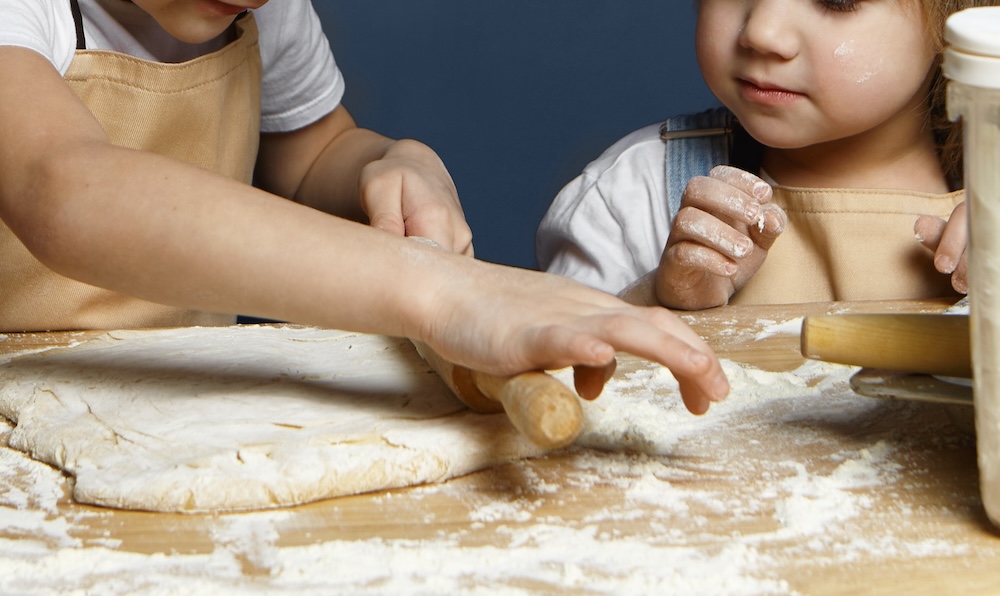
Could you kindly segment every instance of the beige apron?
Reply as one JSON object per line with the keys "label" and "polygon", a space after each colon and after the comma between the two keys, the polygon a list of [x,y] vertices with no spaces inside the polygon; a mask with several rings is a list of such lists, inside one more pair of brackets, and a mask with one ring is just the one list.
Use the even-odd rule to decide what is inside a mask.
{"label": "beige apron", "polygon": [[811,189],[775,187],[774,200],[788,214],[788,226],[771,249],[763,266],[749,282],[731,298],[731,304],[780,304],[834,301],[912,299],[958,296],[950,286],[950,277],[939,273],[933,268],[933,254],[916,240],[913,227],[918,215],[933,215],[947,219],[953,210],[964,198],[963,190],[941,195],[888,190]]}
{"label": "beige apron", "polygon": [[[252,13],[246,13],[234,23],[235,40],[218,51],[184,63],[168,64],[151,62],[115,52],[78,50],[64,79],[100,121],[112,144],[168,156],[250,184],[259,143],[261,68],[256,25]],[[17,331],[126,328],[233,324],[234,315],[188,311],[148,302],[84,284],[56,275],[35,259],[6,226],[0,221],[0,331]]]}

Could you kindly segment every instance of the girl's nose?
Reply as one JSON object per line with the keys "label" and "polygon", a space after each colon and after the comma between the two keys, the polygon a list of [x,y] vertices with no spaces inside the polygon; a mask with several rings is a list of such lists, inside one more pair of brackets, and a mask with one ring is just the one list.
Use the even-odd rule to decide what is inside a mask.
{"label": "girl's nose", "polygon": [[786,60],[795,57],[799,49],[799,31],[795,24],[796,3],[801,0],[749,0],[746,4],[743,27],[740,32],[739,41],[741,47],[759,54],[776,56]]}

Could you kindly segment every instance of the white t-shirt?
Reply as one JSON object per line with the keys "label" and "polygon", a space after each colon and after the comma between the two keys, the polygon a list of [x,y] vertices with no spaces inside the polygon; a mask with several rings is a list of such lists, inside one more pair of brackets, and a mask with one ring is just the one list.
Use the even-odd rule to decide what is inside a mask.
{"label": "white t-shirt", "polygon": [[659,123],[635,131],[614,144],[560,191],[542,220],[536,238],[536,251],[541,270],[569,277],[595,288],[615,293],[657,267],[668,237],[673,216],[668,202],[665,169],[666,144],[661,140]]}
{"label": "white t-shirt", "polygon": [[[284,132],[298,129],[314,122],[332,111],[339,105],[344,93],[344,82],[318,18],[309,0],[273,0],[253,12],[258,25],[263,72],[261,132]],[[219,49],[225,43],[219,39],[196,45],[182,42],[167,34],[149,14],[132,3],[121,0],[79,0],[84,26],[87,49],[116,51],[147,60],[169,63],[183,62]],[[69,0],[0,0],[0,45],[20,46],[44,55],[62,75],[68,70],[76,48],[76,31]]]}

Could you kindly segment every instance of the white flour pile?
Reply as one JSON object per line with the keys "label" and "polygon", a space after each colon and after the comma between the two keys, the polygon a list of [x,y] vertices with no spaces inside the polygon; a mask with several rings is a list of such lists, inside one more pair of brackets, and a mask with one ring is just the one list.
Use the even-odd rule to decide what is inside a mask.
{"label": "white flour pile", "polygon": [[[858,528],[871,524],[879,496],[907,490],[898,483],[904,463],[896,458],[907,437],[889,432],[876,441],[851,441],[851,431],[864,429],[888,417],[906,420],[918,406],[858,398],[846,386],[853,369],[811,362],[788,374],[767,372],[726,361],[725,366],[733,387],[732,396],[703,418],[687,415],[675,390],[677,384],[665,369],[650,367],[615,377],[600,400],[586,405],[587,425],[576,446],[563,456],[570,471],[552,475],[544,460],[510,464],[525,484],[497,492],[469,491],[451,483],[383,493],[373,498],[373,505],[388,511],[411,507],[417,520],[435,521],[435,514],[419,507],[426,497],[447,497],[468,510],[468,519],[426,539],[371,538],[360,540],[328,540],[302,546],[281,545],[281,537],[302,513],[295,509],[208,517],[215,550],[206,554],[139,554],[123,551],[111,534],[99,541],[77,539],[87,522],[111,513],[75,507],[62,514],[55,504],[67,491],[61,474],[10,449],[0,449],[0,553],[0,594],[206,594],[224,592],[309,594],[350,593],[425,594],[460,591],[471,594],[565,591],[600,594],[666,593],[777,594],[793,592],[781,571],[801,558],[815,565],[836,565],[874,557],[958,556],[968,553],[966,544],[931,537],[917,541],[897,541],[889,528],[908,527],[911,510],[887,497],[878,510],[879,538],[859,538]],[[598,486],[611,488],[617,496],[586,516],[574,516],[565,495]],[[786,457],[789,447],[812,448],[825,455],[806,464]],[[771,322],[768,333],[781,333],[792,324]],[[481,533],[485,531],[501,547],[483,545]]]}

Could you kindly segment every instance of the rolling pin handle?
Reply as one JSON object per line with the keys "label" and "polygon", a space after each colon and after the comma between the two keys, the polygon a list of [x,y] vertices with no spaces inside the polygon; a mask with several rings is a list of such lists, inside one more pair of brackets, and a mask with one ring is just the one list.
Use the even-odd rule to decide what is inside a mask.
{"label": "rolling pin handle", "polygon": [[441,357],[428,346],[420,342],[413,342],[419,354],[425,359],[444,381],[454,395],[473,410],[482,413],[497,413],[505,411],[513,426],[522,434],[538,446],[548,449],[555,449],[569,444],[576,438],[582,426],[583,413],[577,396],[561,382],[543,371],[527,372],[512,376],[498,376],[471,370],[461,366],[457,366]]}
{"label": "rolling pin handle", "polygon": [[570,444],[578,435],[582,426],[583,414],[579,398],[561,382],[544,372],[537,371],[523,373],[510,377],[501,377],[474,372],[472,376],[478,388],[486,395],[500,402],[512,423],[521,433],[538,446],[548,449],[556,449]]}

